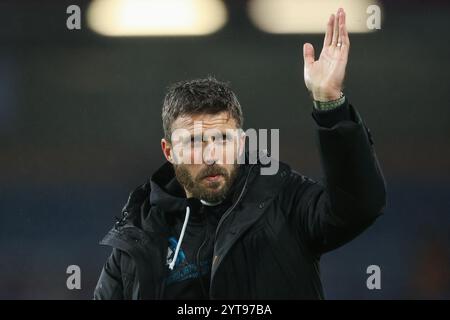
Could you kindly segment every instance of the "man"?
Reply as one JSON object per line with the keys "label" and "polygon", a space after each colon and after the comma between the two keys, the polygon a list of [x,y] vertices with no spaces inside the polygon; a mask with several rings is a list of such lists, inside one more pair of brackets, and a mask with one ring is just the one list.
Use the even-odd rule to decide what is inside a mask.
{"label": "man", "polygon": [[[351,240],[371,224],[381,213],[385,204],[385,183],[373,149],[371,136],[356,110],[341,92],[350,44],[345,24],[345,13],[341,8],[329,20],[321,54],[318,60],[314,61],[314,49],[308,42],[303,46],[305,83],[314,100],[313,117],[317,124],[322,163],[326,178],[324,184],[313,181],[291,170],[286,164],[280,163],[278,173],[271,175],[261,175],[262,163],[240,165],[224,161],[225,155],[237,150],[234,159],[243,154],[243,136],[239,134],[229,137],[226,130],[242,128],[243,118],[241,107],[235,95],[228,86],[212,78],[181,82],[171,87],[165,97],[162,115],[165,134],[161,144],[167,162],[143,185],[132,191],[123,211],[122,218],[101,242],[114,248],[104,267],[94,294],[94,299],[319,299],[324,297],[319,274],[319,259],[322,254]],[[201,148],[203,155],[201,163],[191,161],[199,152],[196,148]],[[223,134],[223,138],[206,134],[209,128]]]}

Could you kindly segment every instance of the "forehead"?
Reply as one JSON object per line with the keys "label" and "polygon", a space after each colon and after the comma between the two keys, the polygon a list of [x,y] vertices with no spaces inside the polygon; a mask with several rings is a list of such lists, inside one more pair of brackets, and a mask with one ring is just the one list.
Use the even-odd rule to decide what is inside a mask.
{"label": "forehead", "polygon": [[222,112],[215,114],[204,114],[184,115],[177,118],[172,124],[172,131],[178,129],[185,129],[189,131],[194,131],[194,128],[203,130],[214,129],[223,130],[231,128],[237,128],[237,124],[235,119],[227,112]]}

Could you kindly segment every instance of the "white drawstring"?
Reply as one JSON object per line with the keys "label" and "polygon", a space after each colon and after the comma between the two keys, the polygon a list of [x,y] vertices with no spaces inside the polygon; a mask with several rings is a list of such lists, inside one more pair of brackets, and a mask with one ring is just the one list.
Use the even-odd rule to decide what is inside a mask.
{"label": "white drawstring", "polygon": [[190,213],[190,209],[188,205],[186,208],[186,213],[184,223],[181,232],[179,240],[177,244],[177,245],[173,259],[170,264],[169,267],[170,270],[174,270],[173,269],[175,265],[176,261],[181,245],[185,232]]}

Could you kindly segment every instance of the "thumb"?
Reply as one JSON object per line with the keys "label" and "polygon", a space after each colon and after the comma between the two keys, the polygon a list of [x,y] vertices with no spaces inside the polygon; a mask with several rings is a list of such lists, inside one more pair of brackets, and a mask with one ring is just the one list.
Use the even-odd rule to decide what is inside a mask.
{"label": "thumb", "polygon": [[304,43],[303,48],[303,52],[305,68],[314,62],[314,49],[311,43]]}

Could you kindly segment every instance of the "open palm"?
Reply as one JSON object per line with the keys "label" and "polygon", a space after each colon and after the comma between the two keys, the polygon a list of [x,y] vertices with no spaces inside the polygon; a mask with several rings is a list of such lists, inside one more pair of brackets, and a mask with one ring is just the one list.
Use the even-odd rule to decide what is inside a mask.
{"label": "open palm", "polygon": [[321,53],[319,59],[315,61],[314,54],[314,47],[309,43],[305,43],[303,47],[304,61],[304,77],[306,86],[313,96],[314,100],[321,101],[328,101],[338,99],[341,93],[342,88],[345,75],[345,71],[350,47],[350,43],[345,22],[345,11],[340,7],[336,15],[332,14],[329,19]]}

